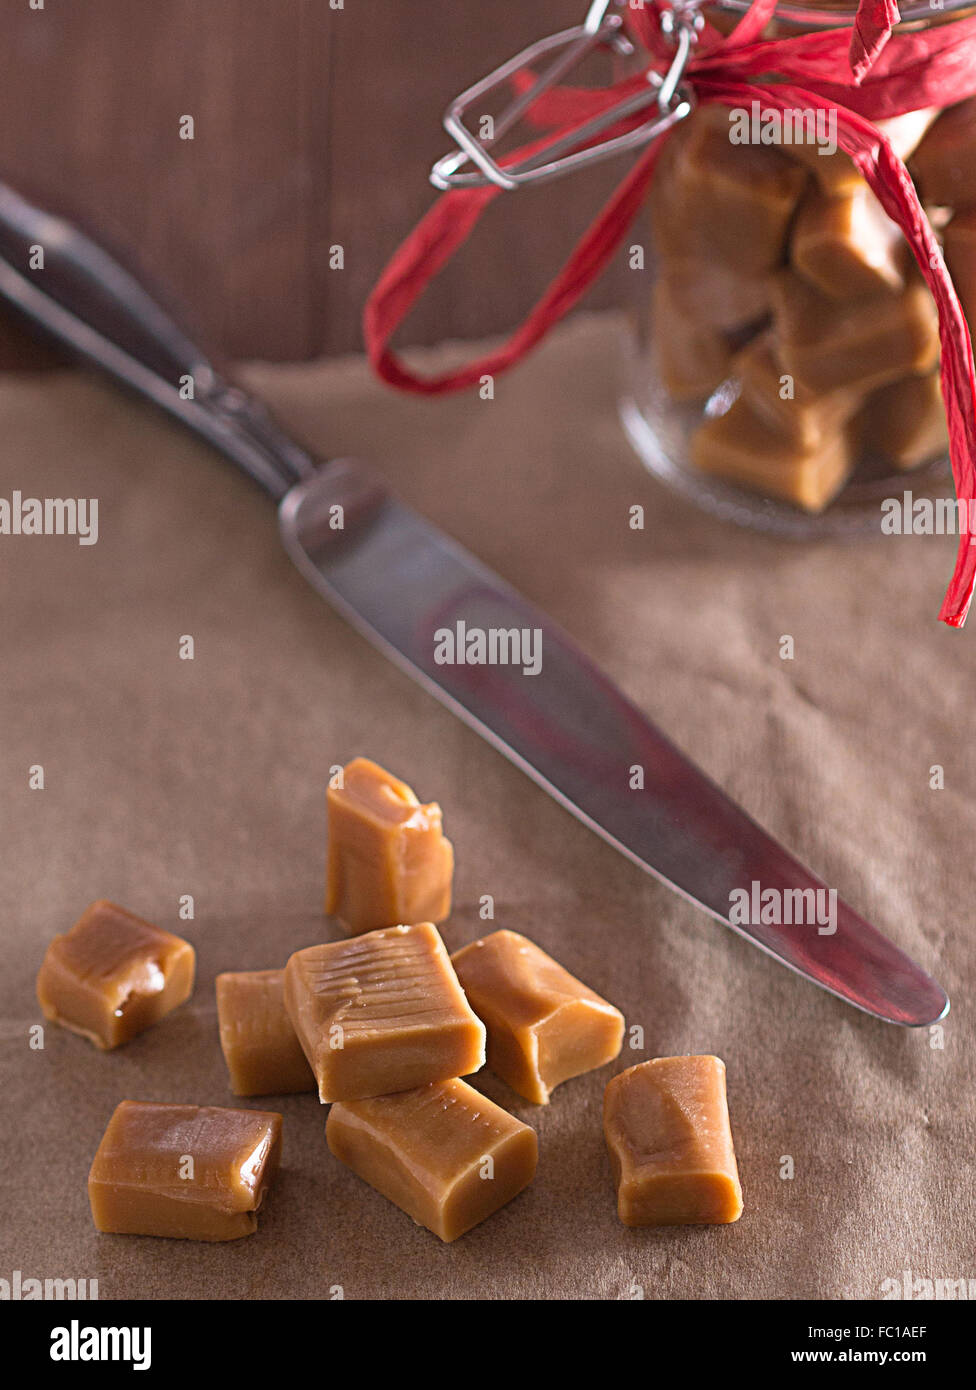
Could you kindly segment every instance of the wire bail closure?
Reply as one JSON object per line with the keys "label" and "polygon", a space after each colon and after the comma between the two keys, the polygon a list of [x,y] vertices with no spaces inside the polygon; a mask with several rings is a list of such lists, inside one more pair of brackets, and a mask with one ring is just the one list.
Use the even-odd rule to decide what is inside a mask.
{"label": "wire bail closure", "polygon": [[[697,7],[703,0],[675,0],[661,12],[661,33],[675,46],[674,58],[666,75],[647,71],[647,89],[630,96],[566,134],[557,137],[521,161],[503,166],[489,154],[489,148],[513,127],[542,93],[563,79],[591,50],[602,44],[627,57],[636,51],[626,32],[622,13],[628,0],[594,0],[582,24],[537,41],[460,94],[448,107],[442,123],[458,147],[435,163],[429,181],[441,191],[493,185],[505,190],[547,181],[649,143],[689,115],[696,105],[694,94],[682,78],[704,21]],[[491,139],[481,139],[465,126],[465,118],[473,104],[543,57],[554,52],[558,55],[524,93],[520,95],[496,118]],[[656,113],[635,129],[594,144],[588,143],[602,132],[651,105]],[[477,170],[464,170],[471,163]]]}

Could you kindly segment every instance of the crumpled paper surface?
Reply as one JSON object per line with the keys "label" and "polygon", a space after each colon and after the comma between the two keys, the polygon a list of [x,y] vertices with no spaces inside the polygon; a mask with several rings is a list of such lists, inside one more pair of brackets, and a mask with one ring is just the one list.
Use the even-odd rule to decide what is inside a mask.
{"label": "crumpled paper surface", "polygon": [[[955,540],[887,537],[804,545],[761,538],[710,520],[650,480],[624,440],[615,412],[617,319],[578,317],[529,362],[496,382],[495,398],[408,399],[376,385],[360,359],[245,371],[287,423],[325,455],[367,455],[406,498],[550,612],[711,775],[814,870],[942,980],[954,1002],[943,1032],[901,1030],[867,1018],[790,973],[628,864],[358,637],[306,585],[279,548],[273,507],[242,475],[173,425],[80,371],[0,380],[0,495],[98,496],[101,538],[87,549],[68,537],[0,537],[0,899],[4,903],[0,1277],[97,1278],[101,1297],[252,1298],[880,1298],[894,1280],[975,1277],[973,1181],[974,763],[971,745],[976,631],[950,632],[935,620]],[[294,950],[340,933],[321,917],[328,768],[363,752],[442,804],[457,858],[456,910],[442,931],[451,950],[492,928],[478,917],[482,894],[494,896],[495,924],[526,933],[619,1007],[644,1038],[612,1067],[560,1086],[547,1109],[530,1106],[485,1072],[483,1090],[538,1129],[542,1160],[533,1187],[462,1240],[446,1247],[338,1164],[324,1146],[324,1110],[312,1096],[234,1101],[217,1041],[213,978],[221,969],[276,967]],[[86,1198],[87,1169],[114,1105],[123,1098],[278,1108],[284,1116],[284,1166],[253,1237],[223,1246],[96,1234]],[[599,1116],[607,1077],[647,1056],[710,1051],[724,1057],[746,1212],[735,1227],[629,1230],[618,1223]],[[32,986],[46,943],[102,895],[194,941],[199,976],[192,1002],[124,1048],[107,1055],[52,1025],[35,1051],[28,1030],[41,1019]],[[629,529],[632,505],[645,506],[645,530]],[[195,899],[193,922],[177,915],[184,894]],[[44,766],[44,790],[28,788],[33,765]],[[178,657],[184,635],[194,637],[194,660]],[[944,767],[944,790],[929,787],[933,765]],[[781,660],[780,637],[789,634],[796,656]]]}

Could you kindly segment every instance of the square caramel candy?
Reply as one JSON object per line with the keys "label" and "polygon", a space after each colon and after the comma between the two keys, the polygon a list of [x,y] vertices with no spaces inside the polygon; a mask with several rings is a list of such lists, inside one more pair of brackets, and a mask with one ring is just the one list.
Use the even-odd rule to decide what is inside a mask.
{"label": "square caramel candy", "polygon": [[770,276],[765,274],[756,276],[744,275],[718,263],[690,257],[662,260],[660,267],[660,279],[666,283],[674,316],[729,334],[738,333],[766,318],[770,305]]}
{"label": "square caramel candy", "polygon": [[161,1236],[209,1241],[233,1240],[255,1232],[258,1213],[280,1162],[282,1116],[269,1112],[169,1104],[143,1103],[125,1100],[116,1108],[97,1150],[89,1175],[88,1190],[94,1224],[100,1232]]}
{"label": "square caramel candy", "polygon": [[329,787],[326,913],[338,917],[350,934],[419,921],[441,922],[449,915],[454,861],[452,844],[442,834],[442,812],[436,803],[421,804],[411,788],[368,759],[356,758],[342,770],[341,786]]}
{"label": "square caramel candy", "polygon": [[768,146],[732,143],[728,108],[700,108],[670,136],[655,177],[650,206],[655,248],[665,258],[695,257],[720,264],[754,277],[781,265],[785,259],[789,227],[809,178],[806,168]]}
{"label": "square caramel candy", "polygon": [[502,1207],[532,1182],[537,1164],[536,1132],[459,1079],[452,1079],[399,1094],[332,1105],[327,1121],[326,1138],[332,1154],[370,1185],[445,1242],[453,1241]]}
{"label": "square caramel candy", "polygon": [[947,109],[930,128],[911,158],[911,170],[921,193],[926,202],[962,210],[976,207],[976,97],[971,97]]}
{"label": "square caramel candy", "polygon": [[37,996],[45,1017],[85,1036],[103,1050],[125,1043],[172,1011],[189,997],[194,983],[195,952],[187,941],[148,923],[106,900],[98,900],[90,905],[69,932],[51,941],[37,977]]}
{"label": "square caramel candy", "polygon": [[836,497],[850,476],[855,462],[858,433],[856,422],[809,442],[791,437],[758,413],[744,394],[723,414],[707,419],[694,433],[691,440],[691,461],[700,471],[794,505],[811,514],[819,513]]}
{"label": "square caramel candy", "polygon": [[924,376],[909,377],[881,389],[869,398],[864,415],[864,432],[865,444],[900,470],[909,470],[948,455],[949,448],[948,430],[939,374],[935,372]]}
{"label": "square caramel candy", "polygon": [[791,261],[794,268],[831,298],[846,299],[901,290],[905,283],[904,271],[908,261],[908,246],[900,229],[887,215],[865,181],[841,197],[829,197],[817,191],[807,196],[800,208],[791,234]]}
{"label": "square caramel candy", "polygon": [[786,374],[778,354],[774,334],[766,332],[753,340],[737,354],[732,363],[732,375],[741,388],[741,398],[772,431],[795,444],[803,454],[832,443],[864,403],[864,392],[844,387],[825,393],[811,392]]}
{"label": "square caramel candy", "polygon": [[230,1076],[231,1088],[237,1096],[246,1096],[297,1093],[317,1090],[315,1080],[285,1007],[284,998],[284,969],[275,970],[221,973],[216,980],[216,996],[221,1046]]}
{"label": "square caramel candy", "polygon": [[321,1101],[354,1100],[403,1091],[478,1071],[484,1065],[485,1029],[468,1004],[437,928],[430,922],[369,932],[353,939],[306,948],[291,955],[285,970],[285,1005],[314,1075]]}
{"label": "square caramel candy", "polygon": [[651,310],[651,322],[656,366],[666,389],[673,400],[683,403],[704,400],[727,376],[732,356],[726,335],[717,328],[689,317],[676,303],[673,283],[663,275],[654,285]]}
{"label": "square caramel candy", "polygon": [[604,1096],[604,1131],[617,1190],[619,1218],[627,1226],[732,1223],[742,1214],[742,1198],[729,1121],[725,1063],[715,1056],[683,1056],[654,1059],[630,1068],[609,1081]]}
{"label": "square caramel candy", "polygon": [[584,985],[530,940],[510,930],[500,930],[461,949],[452,959],[465,995],[487,1028],[486,1061],[488,1066],[526,1100],[547,1105],[552,1089],[562,1082],[609,1063],[621,1052],[625,1020],[619,1010]]}
{"label": "square caramel candy", "polygon": [[773,282],[773,319],[780,358],[786,371],[811,392],[822,393],[843,387],[867,391],[909,374],[929,372],[937,364],[939,353],[938,313],[929,291],[920,278],[911,280],[904,291],[846,300],[830,298],[791,270],[776,276]]}

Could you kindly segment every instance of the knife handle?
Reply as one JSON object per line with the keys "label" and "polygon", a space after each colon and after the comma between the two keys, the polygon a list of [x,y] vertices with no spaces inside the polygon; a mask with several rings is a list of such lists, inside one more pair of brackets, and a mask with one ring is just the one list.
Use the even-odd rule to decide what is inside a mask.
{"label": "knife handle", "polygon": [[[315,460],[279,427],[267,410],[245,391],[221,377],[206,354],[196,346],[139,281],[108,252],[71,223],[33,205],[0,182],[0,294],[32,324],[162,409],[226,454],[278,501],[295,482],[315,471]],[[40,250],[44,263],[34,265]]]}
{"label": "knife handle", "polygon": [[[214,370],[207,358],[129,272],[105,250],[68,221],[31,204],[9,186],[0,183],[0,251],[13,269],[36,276],[37,283],[50,298],[62,305],[148,367],[178,384],[180,376],[189,375],[205,387]],[[32,267],[32,257],[41,252],[44,264]]]}

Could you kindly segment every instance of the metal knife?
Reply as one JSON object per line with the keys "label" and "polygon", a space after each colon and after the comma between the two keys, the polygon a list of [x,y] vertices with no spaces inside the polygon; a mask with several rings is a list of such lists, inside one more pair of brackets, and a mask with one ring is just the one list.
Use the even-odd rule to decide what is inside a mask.
{"label": "metal knife", "polygon": [[[945,991],[922,968],[841,900],[836,900],[836,930],[764,922],[755,910],[757,894],[828,893],[827,885],[798,862],[682,754],[597,668],[556,624],[459,545],[398,501],[370,468],[347,458],[321,464],[284,433],[260,403],[224,378],[126,269],[73,225],[40,210],[0,184],[0,294],[35,326],[181,421],[239,465],[278,502],[283,543],[301,573],[358,631],[589,827],[630,859],[787,966],[849,1003],[885,1021],[910,1026],[933,1024],[950,1008]],[[452,640],[464,650],[482,634],[496,634],[496,656],[512,656],[523,631],[540,644],[541,663],[454,664],[442,662]],[[44,269],[31,270],[31,247],[43,247]],[[745,901],[749,920],[729,920]]]}

